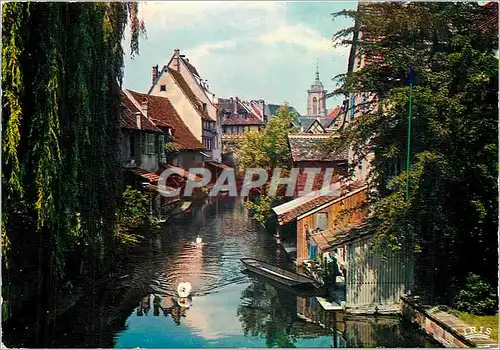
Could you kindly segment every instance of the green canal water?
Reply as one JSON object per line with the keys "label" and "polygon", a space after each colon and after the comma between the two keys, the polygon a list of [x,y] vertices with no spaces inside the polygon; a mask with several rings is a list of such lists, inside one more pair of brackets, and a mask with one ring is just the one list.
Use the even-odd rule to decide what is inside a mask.
{"label": "green canal water", "polygon": [[[285,347],[435,347],[434,343],[421,333],[397,318],[349,318],[337,315],[337,332],[327,329],[317,322],[318,307],[311,296],[301,295],[254,275],[245,274],[239,258],[252,257],[290,268],[291,264],[281,247],[277,245],[273,237],[249,217],[241,199],[225,197],[211,203],[207,202],[194,207],[187,213],[171,222],[128,257],[133,268],[96,295],[88,295],[52,325],[49,339],[44,342],[45,347],[159,348]],[[181,308],[173,299],[178,283],[188,281],[194,287],[190,308]],[[32,341],[25,335],[27,327],[8,336],[12,346],[30,346]],[[195,245],[197,235],[203,238],[203,245]]]}

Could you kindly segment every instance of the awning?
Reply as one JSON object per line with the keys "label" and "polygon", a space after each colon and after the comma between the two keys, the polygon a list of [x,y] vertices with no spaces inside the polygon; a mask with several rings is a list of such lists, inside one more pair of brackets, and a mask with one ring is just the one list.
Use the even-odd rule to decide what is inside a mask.
{"label": "awning", "polygon": [[362,222],[347,228],[334,230],[322,231],[324,232],[311,233],[310,236],[311,240],[323,251],[333,248],[346,243],[353,240],[369,234],[373,233],[372,226],[366,221]]}
{"label": "awning", "polygon": [[174,173],[180,176],[190,180],[193,181],[198,182],[202,180],[202,178],[193,174],[186,170],[182,168],[171,165],[167,165],[167,169],[171,169]]}
{"label": "awning", "polygon": [[234,169],[232,168],[227,165],[222,163],[210,162],[206,162],[207,165],[209,165],[220,168],[221,169]]}

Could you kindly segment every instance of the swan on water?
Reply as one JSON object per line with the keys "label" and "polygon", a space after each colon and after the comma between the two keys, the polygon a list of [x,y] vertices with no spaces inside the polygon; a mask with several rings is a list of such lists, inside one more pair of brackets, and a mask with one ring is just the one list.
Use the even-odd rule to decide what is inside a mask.
{"label": "swan on water", "polygon": [[197,236],[196,241],[197,244],[201,244],[202,242],[202,238],[199,236]]}
{"label": "swan on water", "polygon": [[188,282],[182,282],[178,284],[177,290],[178,296],[181,298],[186,298],[190,295],[192,288],[191,284]]}

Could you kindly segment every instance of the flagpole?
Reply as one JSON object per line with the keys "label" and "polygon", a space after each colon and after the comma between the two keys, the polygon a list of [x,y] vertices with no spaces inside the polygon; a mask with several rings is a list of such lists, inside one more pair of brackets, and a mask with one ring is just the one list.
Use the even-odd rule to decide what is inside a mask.
{"label": "flagpole", "polygon": [[407,153],[406,176],[406,200],[408,200],[409,194],[410,167],[410,151],[411,129],[412,106],[412,91],[413,81],[412,83],[413,68],[411,64],[410,63],[409,84],[410,89],[409,94],[409,107],[408,120],[407,143]]}

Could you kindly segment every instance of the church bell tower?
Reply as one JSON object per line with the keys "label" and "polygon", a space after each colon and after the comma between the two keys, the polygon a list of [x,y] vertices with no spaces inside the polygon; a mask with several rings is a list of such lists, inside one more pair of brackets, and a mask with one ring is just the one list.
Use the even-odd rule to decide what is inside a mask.
{"label": "church bell tower", "polygon": [[311,86],[311,88],[307,90],[308,95],[307,112],[307,117],[326,117],[326,92],[327,92],[324,88],[322,83],[319,78],[319,68],[317,63],[316,71],[316,75],[315,80]]}

